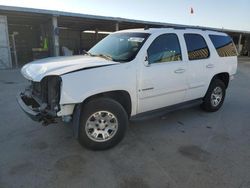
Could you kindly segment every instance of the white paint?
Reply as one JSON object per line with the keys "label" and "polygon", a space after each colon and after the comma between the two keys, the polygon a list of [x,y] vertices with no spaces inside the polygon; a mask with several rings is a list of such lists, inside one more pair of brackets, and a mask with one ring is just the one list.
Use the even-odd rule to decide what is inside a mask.
{"label": "white paint", "polygon": [[[208,36],[210,34],[227,35],[223,33],[211,31],[205,31],[193,29],[150,29],[148,30],[139,29],[135,30],[118,31],[121,32],[144,32],[152,34],[145,43],[133,61],[126,63],[119,63],[96,57],[81,56],[50,58],[33,62],[23,67],[22,74],[27,78],[34,81],[39,81],[46,76],[51,75],[59,75],[62,79],[61,95],[60,102],[61,107],[66,105],[58,115],[69,115],[73,113],[73,105],[83,102],[87,98],[96,94],[111,91],[122,90],[128,92],[131,98],[132,104],[132,116],[136,114],[179,103],[199,98],[204,97],[213,76],[219,73],[225,72],[229,73],[231,79],[236,72],[237,68],[237,56],[220,58]],[[145,62],[147,50],[154,39],[160,35],[167,33],[177,33],[182,51],[182,61],[169,62],[149,65]],[[210,58],[203,60],[189,61],[185,42],[183,36],[184,33],[196,33],[202,35],[205,39],[210,50]],[[103,65],[113,65],[84,70],[79,69],[98,66]],[[71,73],[64,74],[75,70],[79,70]],[[177,70],[183,70],[177,74]]]}
{"label": "white paint", "polygon": [[108,61],[102,58],[96,57],[92,57],[80,55],[76,56],[60,57],[53,57],[37,60],[25,65],[22,69],[21,71],[24,76],[25,77],[30,80],[38,82],[43,78],[46,76],[51,75],[61,75],[65,73],[80,69],[92,67],[99,66],[103,65],[116,64],[116,62]]}
{"label": "white paint", "polygon": [[73,114],[74,109],[75,105],[76,104],[70,104],[66,105],[60,105],[60,110],[57,114],[57,116],[65,116]]}

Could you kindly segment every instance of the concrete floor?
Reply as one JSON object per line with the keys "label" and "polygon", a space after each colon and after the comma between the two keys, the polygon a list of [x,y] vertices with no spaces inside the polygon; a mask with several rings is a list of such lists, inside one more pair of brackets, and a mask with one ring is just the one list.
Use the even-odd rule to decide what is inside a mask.
{"label": "concrete floor", "polygon": [[18,70],[0,71],[0,184],[0,188],[19,187],[27,188],[32,187],[103,187],[110,188],[114,187],[129,188],[145,187],[186,188],[250,188],[250,59],[243,58],[239,64],[239,69],[235,80],[231,82],[223,108],[215,113],[207,113],[202,111],[196,106],[149,119],[131,122],[125,139],[117,146],[111,150],[99,152],[89,151],[81,147],[73,137],[70,125],[64,124],[52,125],[47,127],[43,127],[29,119],[18,107],[15,98],[17,91],[24,89],[25,83]]}

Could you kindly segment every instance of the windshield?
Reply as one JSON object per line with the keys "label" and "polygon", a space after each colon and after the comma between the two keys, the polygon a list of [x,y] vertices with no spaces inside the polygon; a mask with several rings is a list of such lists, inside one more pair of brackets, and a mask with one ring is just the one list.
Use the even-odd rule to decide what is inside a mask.
{"label": "windshield", "polygon": [[127,62],[133,60],[139,51],[142,46],[145,42],[149,35],[148,33],[116,33],[108,36],[95,45],[94,47],[90,49],[88,53],[93,56],[107,57],[111,60],[121,62]]}

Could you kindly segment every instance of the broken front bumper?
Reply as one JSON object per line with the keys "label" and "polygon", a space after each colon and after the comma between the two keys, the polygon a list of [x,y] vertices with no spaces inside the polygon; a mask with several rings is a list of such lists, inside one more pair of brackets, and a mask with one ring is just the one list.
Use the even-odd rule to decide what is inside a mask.
{"label": "broken front bumper", "polygon": [[41,104],[31,96],[28,96],[23,93],[19,93],[16,98],[18,103],[21,108],[31,119],[35,121],[42,122],[44,126],[52,123],[55,123],[56,113],[54,113],[45,109],[42,104]]}

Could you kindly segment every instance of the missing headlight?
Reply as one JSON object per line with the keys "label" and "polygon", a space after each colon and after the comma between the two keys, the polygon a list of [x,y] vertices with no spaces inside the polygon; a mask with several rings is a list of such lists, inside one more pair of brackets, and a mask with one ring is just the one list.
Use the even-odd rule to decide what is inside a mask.
{"label": "missing headlight", "polygon": [[47,100],[48,108],[52,111],[58,112],[60,109],[59,103],[60,99],[61,80],[62,79],[58,76],[48,76],[50,77],[46,77],[47,81]]}

